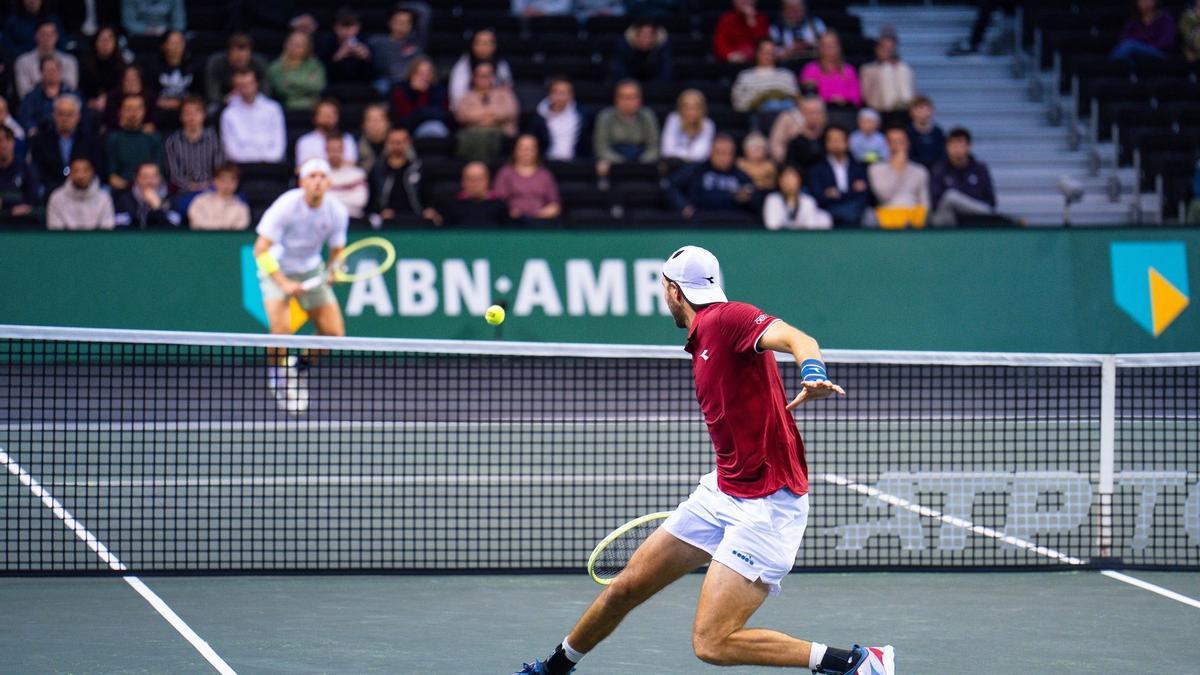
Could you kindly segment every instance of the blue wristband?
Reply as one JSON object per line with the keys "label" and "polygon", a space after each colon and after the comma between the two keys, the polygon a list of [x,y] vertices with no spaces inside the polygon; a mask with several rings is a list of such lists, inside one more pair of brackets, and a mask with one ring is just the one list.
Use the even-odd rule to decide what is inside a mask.
{"label": "blue wristband", "polygon": [[801,363],[802,382],[816,382],[825,381],[829,379],[824,363],[816,359],[807,359]]}

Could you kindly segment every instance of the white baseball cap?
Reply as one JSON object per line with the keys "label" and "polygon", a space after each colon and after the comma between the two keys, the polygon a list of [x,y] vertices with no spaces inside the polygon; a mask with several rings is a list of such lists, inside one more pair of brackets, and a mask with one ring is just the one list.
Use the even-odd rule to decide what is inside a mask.
{"label": "white baseball cap", "polygon": [[305,161],[301,166],[299,173],[299,178],[304,178],[316,172],[322,172],[327,176],[333,171],[326,160],[318,158],[312,158]]}
{"label": "white baseball cap", "polygon": [[719,302],[726,302],[727,298],[723,290],[718,259],[710,252],[697,246],[684,246],[673,253],[663,264],[663,274],[668,280],[677,284],[689,302],[695,305],[702,305]]}

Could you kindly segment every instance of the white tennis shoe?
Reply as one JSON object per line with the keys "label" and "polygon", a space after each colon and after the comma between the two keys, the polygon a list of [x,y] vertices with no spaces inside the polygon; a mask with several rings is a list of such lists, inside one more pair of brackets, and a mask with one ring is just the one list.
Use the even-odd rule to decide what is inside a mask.
{"label": "white tennis shoe", "polygon": [[275,398],[279,408],[287,413],[298,414],[307,411],[309,404],[309,396],[306,384],[306,379],[295,366],[289,364],[285,366],[272,366],[269,371],[268,378],[268,386]]}
{"label": "white tennis shoe", "polygon": [[855,672],[856,675],[895,675],[895,650],[890,644],[882,647],[866,647],[867,657],[861,664]]}

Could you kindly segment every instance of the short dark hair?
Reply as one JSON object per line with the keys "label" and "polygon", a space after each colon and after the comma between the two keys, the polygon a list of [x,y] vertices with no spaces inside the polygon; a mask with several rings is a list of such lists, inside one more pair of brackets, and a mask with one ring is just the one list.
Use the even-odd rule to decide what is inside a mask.
{"label": "short dark hair", "polygon": [[828,142],[828,137],[831,132],[839,132],[848,137],[850,133],[847,127],[839,124],[829,124],[825,129],[822,135],[822,146]]}
{"label": "short dark hair", "polygon": [[335,26],[351,26],[360,25],[361,21],[359,16],[353,9],[344,7],[338,11],[335,21]]}
{"label": "short dark hair", "polygon": [[932,107],[934,107],[933,101],[927,96],[923,95],[919,95],[911,102],[910,108],[914,108],[918,106],[925,105]]}
{"label": "short dark hair", "polygon": [[240,180],[240,169],[236,163],[227,162],[217,166],[214,171],[214,178],[223,174],[229,174],[236,180]]}
{"label": "short dark hair", "polygon": [[908,134],[908,130],[903,126],[896,124],[891,124],[886,127],[883,132],[885,136],[890,133],[894,131],[900,132],[906,135]]}
{"label": "short dark hair", "polygon": [[51,16],[45,16],[36,23],[35,31],[48,24],[52,26],[57,30],[59,30],[59,26],[57,20]]}
{"label": "short dark hair", "polygon": [[389,22],[394,17],[399,14],[406,14],[415,23],[416,19],[415,12],[411,9],[401,6],[395,6],[389,13],[388,18]]}
{"label": "short dark hair", "polygon": [[972,137],[969,131],[963,127],[956,127],[951,129],[947,136],[947,141],[951,140],[960,139],[965,140],[968,144],[972,143]]}
{"label": "short dark hair", "polygon": [[242,48],[253,49],[253,40],[249,34],[242,32],[236,32],[231,35],[227,44],[227,48]]}
{"label": "short dark hair", "polygon": [[643,17],[635,19],[631,24],[631,26],[635,31],[645,27],[649,27],[657,29],[658,25],[654,19],[650,17]]}
{"label": "short dark hair", "polygon": [[248,68],[242,68],[234,71],[231,76],[231,80],[241,76],[250,75],[254,77],[257,82],[258,80],[258,73],[252,68],[246,67]]}
{"label": "short dark hair", "polygon": [[550,77],[547,83],[547,89],[552,88],[555,84],[562,83],[569,85],[574,89],[574,84],[570,77],[564,74],[557,74]]}
{"label": "short dark hair", "polygon": [[195,94],[184,97],[181,103],[180,108],[181,112],[183,107],[190,106],[199,106],[203,112],[206,107],[206,101],[201,97]]}

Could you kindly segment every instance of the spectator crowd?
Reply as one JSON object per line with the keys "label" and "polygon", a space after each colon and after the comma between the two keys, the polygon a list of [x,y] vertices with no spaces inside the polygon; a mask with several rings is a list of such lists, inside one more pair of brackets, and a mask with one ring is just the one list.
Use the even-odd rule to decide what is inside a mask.
{"label": "spectator crowd", "polygon": [[[235,1],[233,18],[252,26],[275,20],[278,31],[222,32],[220,42],[188,25],[197,11],[210,26],[214,13],[184,0],[124,0],[112,23],[57,14],[50,0],[19,0],[3,21],[0,126],[0,205],[6,226],[22,223],[54,229],[135,228],[244,229],[291,182],[294,168],[310,157],[329,159],[331,191],[361,227],[677,224],[805,229],[1003,224],[987,165],[973,156],[969,130],[939,126],[933,101],[920,95],[915,72],[900,56],[901,37],[888,30],[874,43],[862,39],[844,14],[815,17],[803,0],[781,0],[768,15],[756,0],[727,1],[706,25],[692,20],[693,0],[515,0],[494,22],[527,34],[545,26],[576,37],[604,25],[603,61],[557,71],[555,58],[539,63],[539,76],[530,76],[519,45],[500,41],[513,32],[475,24],[458,31],[462,52],[450,59],[430,43],[447,10],[419,2],[402,2],[370,21],[350,9],[272,17],[274,9]],[[843,40],[852,38],[865,58],[848,58]],[[260,35],[277,35],[273,50],[262,51]]]}

